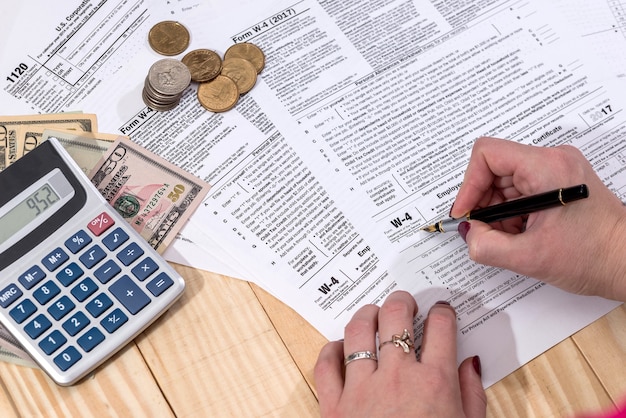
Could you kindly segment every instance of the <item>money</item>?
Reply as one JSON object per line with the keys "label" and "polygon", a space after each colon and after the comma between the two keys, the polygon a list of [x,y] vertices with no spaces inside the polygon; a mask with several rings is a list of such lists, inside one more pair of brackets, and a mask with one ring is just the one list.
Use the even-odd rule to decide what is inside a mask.
{"label": "money", "polygon": [[79,132],[88,132],[97,131],[97,119],[95,114],[69,113],[60,113],[58,114],[30,115],[12,116],[0,116],[0,171],[7,167],[40,144],[42,141],[43,130],[47,128],[54,128]]}
{"label": "money", "polygon": [[222,58],[215,52],[208,49],[197,49],[188,53],[182,58],[182,62],[188,67],[191,73],[191,80],[197,82],[204,82],[212,80],[219,75],[222,69]]}
{"label": "money", "polygon": [[177,55],[185,51],[189,44],[190,40],[190,35],[188,30],[181,24],[175,21],[163,21],[154,25],[149,32],[148,39],[150,45],[154,51],[162,55],[171,56]]}
{"label": "money", "polygon": [[154,249],[162,253],[175,237],[186,221],[207,194],[210,186],[206,183],[129,140],[119,139],[111,145],[107,153],[98,163],[89,176],[92,182],[104,197]]}
{"label": "money", "polygon": [[42,136],[42,140],[44,141],[51,137],[58,139],[61,144],[86,175],[89,175],[96,165],[104,156],[113,142],[120,138],[128,139],[128,137],[113,134],[99,133],[76,132],[50,129],[45,129]]}
{"label": "money", "polygon": [[258,46],[251,43],[240,43],[232,46],[228,48],[224,55],[224,59],[233,58],[241,58],[251,62],[255,66],[257,73],[260,73],[263,69],[265,65],[265,56],[262,50]]}
{"label": "money", "polygon": [[240,95],[236,83],[231,79],[223,75],[219,75],[213,80],[209,82],[203,83],[198,86],[197,95],[200,104],[206,109],[213,112],[224,112],[233,108],[238,101]]}
{"label": "money", "polygon": [[233,80],[238,88],[239,94],[245,94],[253,88],[257,80],[257,73],[253,64],[247,59],[231,57],[224,60],[221,74]]}
{"label": "money", "polygon": [[150,68],[144,84],[144,88],[142,94],[143,101],[149,107],[158,111],[164,111],[169,110],[178,105],[184,91],[189,85],[191,81],[191,74],[187,66],[180,61],[173,59],[162,59],[153,64]]}

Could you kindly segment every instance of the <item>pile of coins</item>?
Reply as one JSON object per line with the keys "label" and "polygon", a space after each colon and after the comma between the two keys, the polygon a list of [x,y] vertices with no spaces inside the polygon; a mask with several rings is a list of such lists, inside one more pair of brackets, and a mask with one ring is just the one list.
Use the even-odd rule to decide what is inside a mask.
{"label": "pile of coins", "polygon": [[[265,56],[259,47],[250,43],[233,44],[225,53],[223,61],[216,52],[208,49],[196,49],[185,55],[181,61],[166,59],[159,61],[152,66],[144,86],[143,99],[147,106],[160,111],[169,110],[178,104],[183,92],[191,81],[199,83],[197,94],[200,104],[206,109],[213,112],[223,112],[231,109],[237,104],[239,97],[252,89],[256,83],[258,74],[262,71],[265,65]],[[149,32],[149,43],[156,52],[163,55],[176,55],[182,53],[189,46],[189,32],[179,22],[166,21],[156,24]],[[182,70],[181,66],[185,67],[187,71]]]}

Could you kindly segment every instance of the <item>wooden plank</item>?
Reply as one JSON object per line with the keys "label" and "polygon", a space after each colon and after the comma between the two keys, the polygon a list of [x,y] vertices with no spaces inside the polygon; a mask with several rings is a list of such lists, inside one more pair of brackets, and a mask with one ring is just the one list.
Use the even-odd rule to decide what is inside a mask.
{"label": "wooden plank", "polygon": [[302,417],[319,415],[317,401],[248,283],[227,277],[182,266],[173,265],[187,281],[187,288],[181,301],[159,320],[159,324],[137,339],[137,343],[177,417],[216,416],[224,417],[259,416],[285,416]]}

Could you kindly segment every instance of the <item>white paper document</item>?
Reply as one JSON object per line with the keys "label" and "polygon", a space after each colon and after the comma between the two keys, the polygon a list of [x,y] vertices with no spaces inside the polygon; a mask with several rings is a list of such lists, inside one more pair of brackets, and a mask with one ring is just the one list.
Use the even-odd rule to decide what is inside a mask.
{"label": "white paper document", "polygon": [[[329,339],[342,338],[345,324],[363,303],[381,303],[390,292],[401,288],[414,294],[421,309],[414,326],[419,343],[424,315],[436,300],[449,300],[458,312],[459,359],[478,354],[484,359],[483,380],[486,387],[618,305],[599,298],[570,295],[528,277],[473,263],[461,238],[456,234],[428,235],[419,228],[446,215],[460,185],[474,139],[485,134],[539,146],[576,145],[589,158],[605,183],[623,199],[626,192],[626,100],[622,61],[608,69],[593,44],[598,38],[572,29],[559,11],[539,1],[385,1],[247,1],[233,4],[213,0],[177,17],[192,33],[189,49],[208,48],[222,54],[234,43],[253,42],[266,53],[266,64],[255,87],[228,113],[210,114],[199,105],[193,83],[173,111],[156,112],[143,105],[141,93],[148,68],[160,57],[146,45],[149,25],[166,16],[164,5],[151,9],[143,3],[115,3],[124,10],[119,16],[108,1],[99,6],[112,8],[79,37],[54,38],[55,23],[41,23],[44,38],[30,39],[27,48],[0,50],[0,67],[9,75],[16,69],[20,76],[3,82],[2,112],[10,115],[13,101],[44,113],[77,109],[97,114],[100,130],[124,135],[212,184],[209,194],[183,231],[182,236],[166,253],[167,259],[256,282],[296,310]],[[612,16],[611,1],[595,1],[604,16]],[[97,28],[114,20],[115,36]],[[622,48],[626,38],[615,37],[616,48]]]}

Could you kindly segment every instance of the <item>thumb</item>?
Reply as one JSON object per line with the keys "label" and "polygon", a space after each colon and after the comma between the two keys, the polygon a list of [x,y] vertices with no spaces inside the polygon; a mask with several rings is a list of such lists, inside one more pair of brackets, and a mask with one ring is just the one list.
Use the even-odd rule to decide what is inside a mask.
{"label": "thumb", "polygon": [[532,248],[524,244],[522,234],[513,234],[501,231],[493,228],[487,224],[479,221],[471,221],[469,222],[463,222],[459,227],[459,232],[466,242],[468,247],[469,256],[472,260],[482,264],[511,269],[519,268],[519,260],[523,259]]}
{"label": "thumb", "polygon": [[486,394],[483,387],[481,379],[481,366],[479,356],[466,358],[461,364],[458,369],[461,394],[461,398],[465,415],[468,418],[484,418],[486,415],[486,409],[487,403]]}

